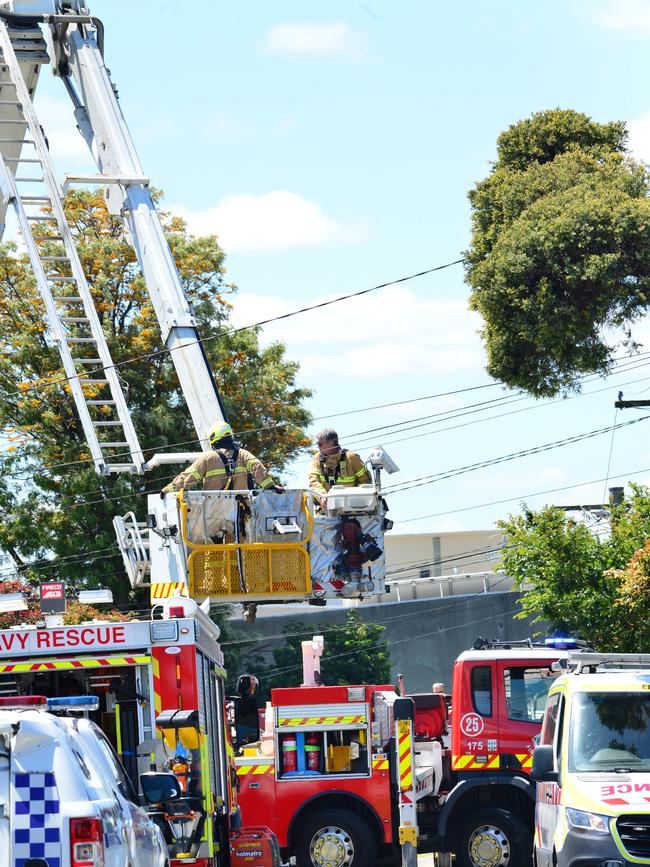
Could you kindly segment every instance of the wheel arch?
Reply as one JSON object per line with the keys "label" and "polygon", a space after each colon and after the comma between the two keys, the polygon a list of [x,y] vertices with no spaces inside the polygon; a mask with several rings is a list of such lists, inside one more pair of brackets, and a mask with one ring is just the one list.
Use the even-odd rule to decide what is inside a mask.
{"label": "wheel arch", "polygon": [[445,802],[439,821],[439,832],[441,836],[450,839],[455,835],[454,818],[459,809],[465,811],[473,807],[485,807],[497,805],[502,808],[520,812],[534,812],[536,785],[529,778],[520,776],[491,775],[487,778],[475,779],[469,778],[461,781],[456,785]]}
{"label": "wheel arch", "polygon": [[297,829],[299,828],[301,820],[318,812],[326,809],[349,810],[366,821],[371,829],[376,833],[379,845],[385,844],[385,837],[382,822],[376,810],[363,798],[353,793],[339,790],[331,790],[325,793],[315,795],[305,801],[292,817],[287,834],[287,840],[290,847],[295,847]]}

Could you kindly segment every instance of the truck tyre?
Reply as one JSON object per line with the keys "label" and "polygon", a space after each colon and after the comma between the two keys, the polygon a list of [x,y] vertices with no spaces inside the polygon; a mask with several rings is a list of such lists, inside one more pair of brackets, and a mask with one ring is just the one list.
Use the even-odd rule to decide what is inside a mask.
{"label": "truck tyre", "polygon": [[456,857],[457,867],[517,867],[531,863],[532,845],[532,835],[526,828],[521,818],[506,810],[495,808],[487,808],[478,811],[463,825],[457,838]]}
{"label": "truck tyre", "polygon": [[300,820],[295,849],[298,867],[375,867],[377,860],[377,842],[375,834],[364,820],[355,814],[344,809],[325,809]]}

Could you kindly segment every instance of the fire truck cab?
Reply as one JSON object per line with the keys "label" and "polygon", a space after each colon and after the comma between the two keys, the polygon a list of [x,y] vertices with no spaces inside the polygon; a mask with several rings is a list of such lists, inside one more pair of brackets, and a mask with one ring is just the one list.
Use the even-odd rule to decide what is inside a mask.
{"label": "fire truck cab", "polygon": [[299,864],[315,867],[371,867],[381,855],[399,859],[400,847],[410,840],[419,852],[438,852],[439,863],[451,863],[449,853],[455,853],[457,867],[493,867],[523,864],[531,859],[535,788],[530,778],[534,740],[540,731],[547,693],[557,674],[554,664],[567,653],[551,647],[538,647],[528,642],[521,647],[490,645],[462,653],[455,662],[451,697],[435,692],[400,697],[391,685],[329,686],[316,685],[273,690],[265,716],[265,730],[258,744],[244,746],[235,760],[240,787],[239,800],[244,821],[261,821],[274,830],[286,854],[296,854]]}

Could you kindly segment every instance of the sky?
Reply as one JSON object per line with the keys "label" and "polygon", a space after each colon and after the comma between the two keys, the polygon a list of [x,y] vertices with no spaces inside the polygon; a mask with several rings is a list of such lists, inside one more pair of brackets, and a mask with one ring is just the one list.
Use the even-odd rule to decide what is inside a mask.
{"label": "sky", "polygon": [[[92,12],[105,21],[107,62],[146,174],[165,193],[164,206],[183,215],[195,234],[216,233],[227,255],[227,279],[237,284],[231,322],[242,326],[459,260],[470,241],[469,189],[489,173],[499,132],[536,111],[558,107],[578,109],[600,122],[626,120],[634,156],[650,161],[650,98],[647,86],[650,0],[512,0],[437,2],[433,0],[332,0],[328,3],[140,0],[89,0]],[[527,505],[602,503],[608,486],[650,482],[650,448],[644,411],[613,408],[619,389],[626,398],[650,398],[650,354],[631,360],[620,350],[617,371],[606,379],[587,377],[580,397],[540,401],[506,390],[487,376],[478,314],[470,312],[461,264],[267,326],[259,339],[285,341],[288,357],[300,363],[299,384],[314,391],[308,405],[315,418],[311,431],[335,426],[343,444],[366,457],[372,447],[382,443],[401,470],[383,483],[405,487],[387,497],[396,533],[490,530],[496,521]],[[61,83],[43,75],[36,103],[60,171],[79,172],[91,169]],[[306,484],[307,455],[292,465],[284,480],[296,487]],[[641,322],[636,333],[650,353],[650,324]],[[497,463],[491,461],[540,447],[545,449]],[[641,420],[612,431],[611,426]]]}

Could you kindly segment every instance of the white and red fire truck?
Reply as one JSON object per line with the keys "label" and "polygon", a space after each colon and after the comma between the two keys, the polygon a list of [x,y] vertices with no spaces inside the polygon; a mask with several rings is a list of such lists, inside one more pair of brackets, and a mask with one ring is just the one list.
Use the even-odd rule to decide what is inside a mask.
{"label": "white and red fire truck", "polygon": [[[455,853],[457,867],[517,867],[531,861],[535,787],[530,778],[534,740],[540,730],[548,690],[558,672],[551,667],[567,653],[554,647],[524,643],[504,646],[492,644],[462,653],[455,662],[451,697],[432,692],[400,698],[391,685],[339,686],[314,685],[321,679],[306,673],[303,687],[274,689],[265,716],[265,731],[259,744],[241,747],[235,760],[240,787],[239,798],[243,819],[262,822],[274,831],[286,854],[295,854],[303,867],[372,867],[380,856],[396,857],[400,846],[411,850],[411,864],[417,852],[435,852],[438,864],[451,864],[449,853]],[[306,641],[302,649],[309,660],[315,646]]]}
{"label": "white and red fire truck", "polygon": [[[90,622],[67,627],[49,617],[50,625],[0,630],[0,693],[3,697],[40,696],[90,695],[99,697],[99,708],[88,715],[110,739],[137,792],[144,778],[144,793],[151,794],[153,784],[169,787],[169,778],[178,789],[152,798],[152,816],[162,829],[174,865],[193,864],[205,867],[228,865],[230,846],[234,863],[276,867],[280,864],[277,842],[267,829],[253,827],[231,834],[232,826],[239,827],[232,749],[225,719],[223,657],[218,643],[219,629],[192,599],[176,598],[163,610],[163,618],[123,622]],[[257,852],[254,858],[236,854]]]}

